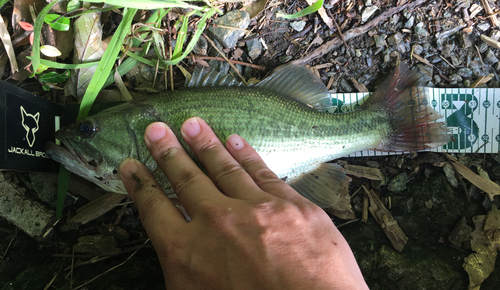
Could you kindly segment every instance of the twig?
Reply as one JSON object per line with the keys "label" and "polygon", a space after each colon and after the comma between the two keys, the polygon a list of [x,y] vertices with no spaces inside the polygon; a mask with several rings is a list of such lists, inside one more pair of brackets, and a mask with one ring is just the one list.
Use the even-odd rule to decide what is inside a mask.
{"label": "twig", "polygon": [[[141,248],[139,248],[133,252],[126,260],[119,264],[107,270],[91,279],[90,280],[75,288],[72,290],[76,290],[79,289],[92,282],[100,277],[117,268],[118,268],[123,265],[133,257]],[[148,238],[144,244],[146,244],[149,240]]]}
{"label": "twig", "polygon": [[[392,8],[382,13],[378,16],[368,23],[364,25],[350,30],[343,34],[346,42],[365,33],[370,30],[381,22],[385,20],[395,14],[400,12],[405,9],[410,10],[421,4],[427,0],[416,0],[401,6]],[[300,64],[304,64],[324,55],[331,51],[340,47],[343,43],[341,37],[337,37],[325,43],[307,55],[291,62],[293,64],[299,65]]]}
{"label": "twig", "polygon": [[217,48],[216,44],[204,33],[202,34],[205,38],[220,55],[227,61],[230,66],[234,69],[237,74],[246,85],[247,83],[245,79],[240,73],[239,71],[234,65],[225,55],[222,51]]}
{"label": "twig", "polygon": [[5,251],[4,252],[4,253],[0,259],[0,262],[2,262],[4,258],[7,254],[8,250],[9,250],[12,243],[17,236],[17,232],[10,241]]}
{"label": "twig", "polygon": [[[249,63],[233,60],[229,60],[229,62],[240,65],[252,67],[252,68],[260,70],[264,70],[265,68],[261,66]],[[195,59],[210,60],[214,60],[225,61],[227,60],[221,57],[200,56],[196,56]]]}
{"label": "twig", "polygon": [[287,25],[282,27],[280,27],[269,32],[260,34],[260,32],[257,36],[241,40],[237,41],[240,42],[246,42],[263,37],[264,36],[274,33],[279,30],[284,29],[288,29]]}
{"label": "twig", "polygon": [[336,27],[340,37],[341,37],[342,40],[347,50],[349,50],[349,46],[348,46],[346,41],[341,31],[341,29],[338,24],[334,17],[331,17],[332,20]]}

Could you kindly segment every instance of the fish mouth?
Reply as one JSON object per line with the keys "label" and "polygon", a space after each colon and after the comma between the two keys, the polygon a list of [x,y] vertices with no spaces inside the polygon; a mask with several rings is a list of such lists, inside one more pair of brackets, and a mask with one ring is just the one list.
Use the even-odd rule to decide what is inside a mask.
{"label": "fish mouth", "polygon": [[98,172],[98,167],[101,162],[95,163],[95,161],[85,162],[83,157],[78,152],[64,137],[56,135],[56,138],[62,142],[63,146],[57,145],[52,142],[47,142],[45,145],[45,151],[52,159],[61,164],[69,171],[86,179],[98,185],[102,188],[107,191],[125,194],[127,193],[122,181],[113,176],[103,175]]}
{"label": "fish mouth", "polygon": [[45,145],[45,150],[49,157],[66,167],[70,171],[81,176],[88,176],[90,173],[95,174],[95,171],[88,166],[83,160],[82,158],[73,147],[72,145],[63,138],[59,139],[64,146],[58,145],[52,142],[47,142]]}

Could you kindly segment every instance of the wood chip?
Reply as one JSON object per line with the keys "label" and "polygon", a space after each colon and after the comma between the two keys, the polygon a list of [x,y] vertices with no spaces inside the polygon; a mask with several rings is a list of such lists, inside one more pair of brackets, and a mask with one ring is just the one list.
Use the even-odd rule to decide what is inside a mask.
{"label": "wood chip", "polygon": [[481,40],[482,40],[488,45],[491,47],[496,48],[500,48],[500,42],[489,37],[485,35],[481,35]]}
{"label": "wood chip", "polygon": [[500,185],[499,185],[492,181],[480,176],[467,167],[461,163],[454,157],[446,153],[447,158],[452,162],[456,171],[463,177],[483,191],[488,194],[490,198],[495,195],[500,195]]}
{"label": "wood chip", "polygon": [[429,66],[433,67],[433,65],[428,61],[417,54],[414,54],[412,51],[412,57],[414,57],[421,62]]}
{"label": "wood chip", "polygon": [[115,193],[108,193],[99,197],[85,205],[81,207],[77,210],[77,214],[71,218],[70,223],[79,223],[84,224],[89,222],[99,217],[115,207],[125,198],[127,197],[127,195]]}
{"label": "wood chip", "polygon": [[490,6],[487,0],[481,0],[481,4],[482,4],[489,19],[493,26],[496,27],[499,25],[498,19],[492,8]]}
{"label": "wood chip", "polygon": [[359,92],[368,92],[368,89],[364,85],[360,83],[355,79],[351,77],[350,79],[352,83],[358,91]]}
{"label": "wood chip", "polygon": [[472,4],[469,10],[470,11],[470,15],[469,16],[471,19],[475,17],[480,11],[482,11],[483,8],[480,6],[476,4]]}
{"label": "wood chip", "polygon": [[378,197],[372,190],[368,191],[365,186],[362,186],[364,190],[370,201],[370,205],[369,210],[372,215],[375,219],[391,242],[393,246],[397,251],[401,252],[408,240],[407,236],[404,233],[398,225],[397,222],[390,213],[385,207],[382,202]]}
{"label": "wood chip", "polygon": [[490,74],[486,76],[481,76],[472,84],[471,84],[470,88],[476,88],[481,86],[485,84],[489,81],[494,77],[494,74]]}
{"label": "wood chip", "polygon": [[361,166],[345,164],[343,166],[346,172],[346,174],[369,179],[371,180],[375,180],[384,181],[385,177],[380,170],[380,169],[376,168]]}

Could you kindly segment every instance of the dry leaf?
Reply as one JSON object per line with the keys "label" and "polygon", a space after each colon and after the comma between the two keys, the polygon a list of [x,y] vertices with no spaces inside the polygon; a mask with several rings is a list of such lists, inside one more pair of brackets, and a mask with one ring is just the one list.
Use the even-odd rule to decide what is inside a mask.
{"label": "dry leaf", "polygon": [[[89,13],[82,16],[76,20],[74,24],[75,38],[75,58],[74,63],[82,63],[86,62],[97,61],[101,59],[105,51],[102,45],[102,29],[100,19],[100,13]],[[72,73],[70,80],[67,84],[66,87],[72,95],[81,100],[91,79],[93,76],[97,66],[93,66],[93,67],[76,70]]]}
{"label": "dry leaf", "polygon": [[255,17],[261,12],[264,10],[268,0],[257,0],[257,1],[244,4],[244,7],[249,14],[250,18],[251,19]]}
{"label": "dry leaf", "polygon": [[494,205],[493,205],[488,215],[482,215],[473,217],[473,221],[476,227],[475,231],[471,233],[471,247],[474,253],[465,258],[463,266],[469,276],[469,289],[478,289],[483,281],[493,272],[498,251],[500,248],[500,213]]}

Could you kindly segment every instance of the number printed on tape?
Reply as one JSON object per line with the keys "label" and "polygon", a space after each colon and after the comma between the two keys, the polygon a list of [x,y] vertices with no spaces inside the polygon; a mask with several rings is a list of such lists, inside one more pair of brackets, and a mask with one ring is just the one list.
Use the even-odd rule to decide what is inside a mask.
{"label": "number printed on tape", "polygon": [[[419,88],[426,96],[430,105],[444,117],[441,121],[445,121],[450,128],[456,142],[452,142],[436,148],[432,151],[439,152],[472,153],[476,152],[480,153],[499,153],[500,135],[500,89],[482,89],[450,88],[446,89],[440,88]],[[333,107],[330,113],[341,113],[354,110],[360,106],[370,93],[345,93],[343,94],[332,94],[332,101]],[[349,155],[352,156],[370,156],[400,154],[402,152],[386,152],[364,151]]]}

